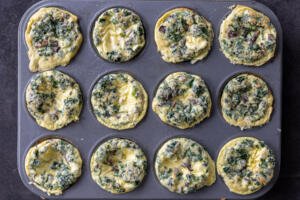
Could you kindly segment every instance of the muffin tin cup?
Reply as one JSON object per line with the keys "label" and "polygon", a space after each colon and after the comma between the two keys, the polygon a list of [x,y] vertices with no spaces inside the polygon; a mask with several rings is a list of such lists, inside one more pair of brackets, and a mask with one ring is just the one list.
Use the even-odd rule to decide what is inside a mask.
{"label": "muffin tin cup", "polygon": [[[91,159],[92,157],[99,147],[101,145],[109,140],[116,138],[124,139],[128,140],[137,144],[140,149],[144,154],[147,160],[147,164],[146,173],[143,179],[136,188],[129,192],[127,192],[129,193],[133,191],[137,190],[141,187],[142,187],[148,176],[149,166],[150,161],[148,159],[148,152],[145,151],[142,146],[139,145],[134,139],[134,137],[124,137],[121,133],[117,134],[116,134],[110,133],[112,134],[107,134],[107,135],[101,138],[94,144],[89,153],[89,162],[85,165],[88,166],[89,172],[90,172],[91,166]],[[100,189],[107,193],[109,191],[107,191],[102,188],[92,179],[92,175],[89,173],[90,178],[93,182],[93,183],[97,185],[99,189]],[[123,195],[128,194],[126,193],[122,193],[118,194],[112,194],[115,195]]]}
{"label": "muffin tin cup", "polygon": [[[49,199],[219,199],[223,197],[230,199],[252,199],[261,196],[271,189],[279,175],[281,150],[281,95],[282,73],[282,32],[280,24],[277,18],[271,10],[262,4],[252,1],[246,1],[168,0],[161,1],[157,0],[117,0],[113,1],[105,0],[48,0],[39,2],[28,9],[20,22],[18,40],[18,169],[22,180],[27,188],[37,195]],[[28,66],[29,62],[24,34],[29,17],[40,8],[47,6],[55,6],[63,8],[78,16],[80,28],[83,35],[83,42],[81,48],[67,67],[58,67],[57,70],[64,72],[74,78],[80,86],[83,96],[83,108],[80,116],[80,120],[54,132],[42,128],[37,125],[26,109],[24,92],[28,82],[34,74],[29,71]],[[241,136],[251,136],[264,141],[273,150],[276,160],[276,164],[274,176],[270,183],[257,192],[250,195],[243,196],[231,193],[224,183],[221,177],[217,175],[217,180],[212,186],[203,188],[196,192],[185,195],[170,192],[160,185],[155,175],[153,161],[158,147],[168,139],[180,136],[190,138],[202,144],[215,162],[219,151],[226,142],[233,138]],[[277,49],[274,59],[260,67],[249,67],[231,64],[221,51],[218,40],[219,26],[224,18],[230,12],[229,7],[236,4],[249,6],[263,13],[270,18],[277,31]],[[185,7],[193,9],[212,23],[215,36],[211,51],[205,59],[193,65],[187,62],[177,64],[167,63],[163,61],[154,41],[154,29],[156,21],[167,11],[177,7]],[[90,95],[91,89],[100,76],[112,71],[125,71],[142,83],[149,96],[148,112],[142,121],[133,129],[119,131],[110,129],[102,125],[95,119],[90,104]],[[212,100],[212,111],[210,117],[204,120],[193,128],[182,130],[164,124],[152,110],[151,105],[157,87],[166,75],[178,71],[183,71],[201,76],[209,89]],[[26,153],[32,144],[39,138],[59,136],[74,144],[80,152],[83,162],[82,175],[75,184],[68,189],[60,196],[49,196],[31,185],[26,175],[24,166]],[[89,166],[92,153],[99,142],[112,137],[126,138],[136,142],[146,154],[148,163],[148,173],[139,187],[134,191],[120,195],[112,194],[101,189],[91,178]],[[274,100],[274,109],[270,121],[264,126],[242,131],[237,127],[231,126],[225,122],[219,109],[219,99],[222,87],[231,76],[243,72],[253,73],[263,78],[273,92]],[[138,55],[130,61],[123,63],[110,63],[99,57],[92,44],[91,39],[92,24],[100,12],[112,7],[123,7],[131,9],[141,17],[145,29],[146,45]]]}
{"label": "muffin tin cup", "polygon": [[[171,192],[166,187],[162,185],[156,173],[155,168],[155,163],[158,152],[163,146],[166,143],[170,140],[179,138],[183,138],[192,140],[202,146],[203,148],[208,154],[211,158],[215,164],[216,167],[215,158],[216,160],[217,156],[211,155],[211,153],[207,151],[207,149],[205,145],[203,145],[201,138],[189,135],[183,134],[178,134],[178,135],[166,137],[161,140],[159,144],[156,145],[156,147],[152,161],[152,169],[155,176],[155,178],[157,182],[157,184],[161,185],[165,190]],[[196,193],[206,188],[211,187],[214,183],[210,186],[204,186],[198,190],[190,193],[188,194]],[[181,196],[185,196],[187,194],[176,193],[176,194]],[[216,174],[215,174],[217,178],[217,171],[215,171]]]}
{"label": "muffin tin cup", "polygon": [[[118,68],[114,69],[110,69],[98,75],[94,81],[93,81],[91,86],[89,90],[88,99],[88,108],[91,113],[94,117],[94,119],[100,124],[98,125],[105,126],[97,120],[96,114],[95,116],[94,111],[91,100],[92,96],[92,93],[94,88],[99,81],[101,79],[105,76],[111,74],[121,73],[125,73],[131,76],[132,76],[133,79],[137,81],[144,87],[143,85],[143,81],[140,79],[138,79],[143,77],[138,77],[137,79],[136,75],[130,72],[126,71],[126,69],[122,68]],[[135,127],[129,129],[133,129],[139,125],[143,120],[146,116],[148,112],[149,106],[149,95],[146,89],[144,88],[146,93],[148,94],[148,107],[146,108],[146,112],[144,117],[139,121],[138,122]],[[121,132],[128,129],[116,130],[118,129],[111,129],[115,131]]]}
{"label": "muffin tin cup", "polygon": [[[225,87],[228,83],[229,82],[236,77],[242,74],[246,74],[253,75],[261,79],[265,82],[273,97],[273,101],[272,106],[273,106],[273,110],[270,116],[270,120],[268,121],[271,121],[273,115],[275,102],[276,100],[274,97],[272,88],[269,85],[264,79],[262,76],[254,72],[246,71],[241,71],[239,72],[235,72],[232,74],[227,76],[227,79],[224,80],[223,83],[220,84],[218,88],[219,93],[218,96],[218,112],[222,117],[224,121],[225,122],[227,123],[223,116],[222,109],[221,100],[223,92],[223,91]],[[261,128],[259,127],[265,126],[263,125],[261,126],[256,126],[246,129],[245,129],[241,131],[246,131],[252,129]],[[235,126],[236,127],[240,129],[242,129],[238,126]],[[231,125],[233,126],[235,125]]]}
{"label": "muffin tin cup", "polygon": [[88,36],[89,34],[88,41],[94,50],[98,57],[102,59],[102,60],[112,64],[115,63],[120,63],[118,64],[125,63],[126,63],[134,59],[140,54],[142,53],[144,49],[147,44],[147,40],[146,39],[147,35],[146,31],[144,34],[145,39],[145,43],[143,47],[136,53],[137,54],[127,61],[117,62],[110,61],[102,57],[98,51],[93,41],[93,35],[94,27],[99,16],[103,14],[106,11],[113,8],[122,8],[127,9],[131,11],[138,16],[139,16],[142,23],[142,25],[145,31],[144,22],[144,19],[142,19],[141,15],[134,10],[133,10],[125,5],[123,6],[121,5],[117,6],[113,6],[109,7],[102,8],[94,14],[94,18],[89,24],[89,30]]}

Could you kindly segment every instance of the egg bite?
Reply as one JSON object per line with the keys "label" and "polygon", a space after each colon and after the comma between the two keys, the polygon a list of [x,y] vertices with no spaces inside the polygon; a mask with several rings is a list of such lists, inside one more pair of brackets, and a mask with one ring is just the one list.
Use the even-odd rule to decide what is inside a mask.
{"label": "egg bite", "polygon": [[271,91],[265,81],[259,77],[255,75],[246,73],[242,73],[230,79],[224,88],[221,98],[221,106],[222,114],[225,120],[231,125],[237,126],[241,128],[241,130],[264,125],[269,121],[272,113],[273,107],[273,96]]}
{"label": "egg bite", "polygon": [[261,13],[249,7],[241,5],[237,5],[227,17],[223,21],[220,28],[219,41],[221,50],[225,56],[229,59],[231,63],[236,64],[240,64],[250,66],[260,66],[264,64],[271,59],[274,55],[276,47],[276,39],[277,35],[276,30],[268,17]]}
{"label": "egg bite", "polygon": [[175,63],[179,63],[185,61],[189,61],[193,64],[202,59],[206,57],[209,52],[211,48],[214,35],[211,23],[202,16],[195,11],[188,8],[175,8],[163,14],[158,20],[156,24],[154,34],[158,52],[160,52],[162,59],[166,62]]}
{"label": "egg bite", "polygon": [[116,8],[111,8],[103,12],[96,20],[94,26],[92,35],[93,43],[99,55],[104,59],[111,62],[125,62],[130,60],[134,58],[143,48],[145,44],[145,33],[143,25],[140,17],[134,12],[126,8],[118,7],[114,7]]}
{"label": "egg bite", "polygon": [[176,127],[180,129],[185,129],[190,128],[201,122],[201,121],[210,116],[211,106],[212,105],[209,91],[205,83],[201,77],[197,75],[191,74],[184,72],[176,72],[169,75],[160,83],[158,87],[152,103],[152,109],[159,117],[163,122],[169,125]]}
{"label": "egg bite", "polygon": [[28,56],[30,61],[29,66],[30,71],[35,72],[40,71],[44,71],[52,69],[58,66],[66,66],[77,53],[81,45],[82,41],[82,35],[79,28],[78,19],[75,15],[70,12],[60,8],[54,7],[44,7],[41,8],[31,16],[27,24],[27,27],[25,33],[25,39],[28,49]]}
{"label": "egg bite", "polygon": [[170,191],[182,194],[186,194],[188,193],[197,191],[203,187],[212,185],[216,179],[215,170],[215,166],[214,162],[204,148],[198,143],[190,139],[184,138],[174,138],[169,140],[162,145],[157,152],[155,160],[155,171],[157,178],[162,185]]}
{"label": "egg bite", "polygon": [[141,84],[130,75],[124,72],[116,72],[107,74],[100,78],[94,86],[91,96],[91,103],[93,110],[93,112],[100,123],[109,128],[120,130],[128,129],[133,128],[142,120],[146,113],[148,105],[148,96],[145,90]]}
{"label": "egg bite", "polygon": [[217,160],[217,168],[218,174],[222,177],[224,182],[231,192],[238,194],[243,195],[251,194],[259,190],[270,182],[272,178],[274,173],[275,163],[275,158],[271,150],[264,142],[252,137],[239,137],[229,141],[223,146],[219,153]]}
{"label": "egg bite", "polygon": [[132,191],[140,185],[144,178],[146,174],[147,164],[147,160],[145,155],[138,145],[134,142],[130,140],[126,139],[118,138],[113,138],[101,144],[95,151],[92,156],[90,164],[91,175],[93,180],[104,190],[114,194],[118,194],[125,193]]}
{"label": "egg bite", "polygon": [[63,127],[74,121],[79,120],[79,116],[82,108],[82,94],[79,86],[74,79],[69,76],[68,75],[56,70],[52,70],[39,73],[32,78],[27,86],[25,95],[26,101],[26,105],[30,115],[35,119],[37,124],[42,127],[46,129],[54,131]]}
{"label": "egg bite", "polygon": [[68,142],[61,139],[56,138],[54,139],[47,139],[43,141],[32,146],[29,150],[26,156],[25,161],[25,170],[31,184],[32,184],[42,191],[50,195],[60,195],[68,188],[77,181],[77,179],[81,176],[82,160],[78,149]]}

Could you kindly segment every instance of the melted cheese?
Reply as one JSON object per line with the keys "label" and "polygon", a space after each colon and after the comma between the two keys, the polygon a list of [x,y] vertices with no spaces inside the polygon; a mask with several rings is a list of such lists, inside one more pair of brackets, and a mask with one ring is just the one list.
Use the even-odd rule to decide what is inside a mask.
{"label": "melted cheese", "polygon": [[203,80],[199,76],[182,72],[177,72],[169,75],[162,81],[157,90],[154,98],[152,104],[152,108],[154,112],[158,115],[163,122],[176,127],[182,129],[190,128],[199,123],[210,115],[211,104],[211,100],[209,92]]}
{"label": "melted cheese", "polygon": [[270,90],[265,82],[260,78],[254,75],[248,74],[241,74],[231,79],[225,86],[221,98],[221,102],[222,114],[225,120],[230,124],[235,126],[239,126],[242,130],[247,129],[253,127],[261,126],[267,123],[270,119],[273,108],[273,96]]}
{"label": "melted cheese", "polygon": [[137,144],[129,140],[117,138],[115,138],[107,141],[100,145],[96,150],[92,156],[91,161],[91,174],[94,181],[103,189],[109,192],[114,193],[126,193],[131,191],[135,189],[142,181],[146,173],[147,162],[146,158],[144,154]]}
{"label": "melted cheese", "polygon": [[208,153],[204,150],[202,146],[192,140],[184,138],[174,138],[164,143],[157,153],[155,161],[155,169],[156,175],[161,184],[165,187],[172,192],[183,193],[188,193],[196,191],[205,186],[209,186],[213,184],[216,180],[215,171],[215,167],[214,163]]}
{"label": "melted cheese", "polygon": [[92,93],[91,101],[95,115],[100,123],[110,128],[120,130],[132,128],[136,126],[142,119],[145,115],[148,105],[148,97],[143,87],[139,82],[129,75],[125,73],[114,73],[112,74],[108,74],[102,77],[97,83],[94,87]]}
{"label": "melted cheese", "polygon": [[203,17],[199,15],[194,11],[190,9],[186,8],[177,8],[169,11],[164,14],[157,22],[155,28],[155,40],[158,50],[161,54],[164,61],[173,63],[177,63],[185,61],[191,61],[192,64],[198,61],[203,59],[208,53],[211,48],[212,44],[213,36],[213,32],[211,24]]}
{"label": "melted cheese", "polygon": [[217,169],[218,173],[223,179],[230,191],[235,193],[244,195],[253,193],[259,190],[264,186],[272,179],[274,171],[275,163],[275,159],[273,154],[271,150],[263,142],[251,137],[240,137],[230,141],[222,147],[218,156],[217,163]]}
{"label": "melted cheese", "polygon": [[69,12],[55,7],[46,7],[40,9],[35,13],[31,16],[28,22],[25,34],[25,38],[28,49],[28,54],[30,62],[29,67],[30,71],[34,72],[39,71],[44,71],[55,68],[57,66],[66,66],[70,61],[76,54],[80,47],[82,42],[82,36],[79,30],[78,20],[76,16]]}
{"label": "melted cheese", "polygon": [[144,29],[140,17],[130,10],[123,8],[111,8],[102,13],[98,18],[95,23],[93,31],[93,42],[100,56],[106,60],[113,62],[124,62],[130,60],[139,53],[144,46],[145,42]]}
{"label": "melted cheese", "polygon": [[65,74],[55,70],[40,73],[33,77],[29,83],[26,90],[26,102],[27,108],[32,117],[35,119],[38,125],[49,130],[56,130],[61,128],[65,126],[73,121],[79,120],[79,116],[81,111],[82,105],[82,95],[79,86],[72,78]]}
{"label": "melted cheese", "polygon": [[25,161],[25,170],[28,177],[31,183],[41,190],[49,195],[58,195],[62,194],[64,190],[74,183],[81,174],[82,161],[78,150],[74,146],[63,140],[59,139],[47,139],[42,142],[37,144],[30,148],[26,156]]}
{"label": "melted cheese", "polygon": [[273,57],[275,52],[276,46],[276,37],[277,35],[275,27],[271,23],[269,18],[263,14],[251,8],[241,5],[237,5],[222,23],[220,29],[219,40],[222,51],[227,58],[234,64],[240,64],[252,66],[260,66],[264,64]]}

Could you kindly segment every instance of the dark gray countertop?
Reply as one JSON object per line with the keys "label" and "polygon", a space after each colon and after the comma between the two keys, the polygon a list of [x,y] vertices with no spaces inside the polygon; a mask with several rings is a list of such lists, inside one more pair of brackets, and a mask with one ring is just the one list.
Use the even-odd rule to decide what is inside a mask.
{"label": "dark gray countertop", "polygon": [[[271,8],[278,17],[282,25],[284,35],[283,56],[283,106],[282,139],[282,164],[280,177],[274,188],[261,199],[268,200],[279,200],[283,199],[290,200],[300,199],[300,132],[300,118],[297,114],[300,110],[300,87],[297,81],[300,76],[300,0],[258,0]],[[19,20],[27,8],[39,0],[0,0],[0,25],[1,29],[0,34],[0,91],[4,91],[0,98],[0,135],[1,133],[0,146],[1,147],[0,156],[1,160],[0,165],[0,199],[7,200],[31,200],[40,199],[25,188],[20,179],[18,174],[16,157],[17,139],[17,32]]]}

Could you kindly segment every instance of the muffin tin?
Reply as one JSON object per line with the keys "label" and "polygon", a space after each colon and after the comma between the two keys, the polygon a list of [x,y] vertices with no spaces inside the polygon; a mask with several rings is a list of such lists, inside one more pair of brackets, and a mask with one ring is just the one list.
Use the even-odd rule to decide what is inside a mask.
{"label": "muffin tin", "polygon": [[[105,0],[46,0],[33,5],[24,15],[20,23],[18,41],[18,169],[22,180],[26,186],[34,193],[45,198],[58,199],[219,199],[223,197],[233,199],[251,199],[261,196],[271,189],[279,175],[281,150],[281,91],[282,69],[282,32],[280,24],[277,18],[271,10],[262,4],[252,1],[226,1],[188,0],[184,1],[176,0],[117,0],[113,1]],[[67,67],[60,67],[56,69],[70,75],[78,82],[83,93],[83,108],[80,116],[80,120],[56,131],[49,131],[38,126],[28,113],[25,103],[25,90],[29,81],[34,74],[30,72],[28,68],[29,60],[27,54],[27,49],[24,38],[24,34],[28,20],[33,13],[43,6],[55,6],[64,8],[78,16],[80,25],[84,40],[79,52]],[[224,144],[231,139],[240,136],[252,136],[265,141],[268,146],[273,149],[276,159],[276,165],[274,177],[270,183],[262,189],[254,194],[243,196],[231,193],[219,176],[212,186],[203,188],[196,192],[185,195],[174,194],[161,186],[154,173],[154,162],[155,152],[163,142],[170,138],[180,136],[193,139],[203,145],[215,162],[219,151]],[[230,11],[229,7],[236,4],[240,4],[252,7],[268,16],[278,32],[277,49],[274,59],[261,67],[249,67],[231,64],[222,53],[217,39],[220,25],[223,19]],[[168,10],[178,7],[187,7],[195,10],[212,23],[215,35],[212,48],[208,56],[203,60],[193,65],[189,63],[173,64],[164,62],[156,49],[156,45],[154,41],[154,30],[155,24],[159,17]],[[148,112],[143,120],[133,129],[118,131],[106,128],[97,121],[92,111],[90,103],[90,96],[93,85],[100,76],[111,71],[126,71],[142,83],[149,96]],[[210,117],[191,129],[181,130],[164,124],[151,109],[151,103],[158,84],[169,74],[176,71],[184,71],[198,75],[204,79],[210,91],[212,99],[212,112]],[[62,137],[75,145],[79,150],[83,159],[83,166],[82,175],[76,183],[64,192],[62,196],[48,196],[30,184],[25,172],[24,162],[27,151],[37,140],[49,137]],[[103,190],[92,180],[89,169],[91,155],[99,143],[113,137],[127,138],[136,142],[144,151],[148,160],[148,173],[140,187],[131,192],[119,195],[111,194]],[[270,122],[261,127],[243,131],[226,123],[221,114],[219,98],[224,84],[230,77],[241,72],[249,72],[259,75],[266,81],[273,92],[274,98],[274,109]],[[94,21],[100,13],[111,7],[125,7],[133,10],[141,17],[146,33],[146,45],[138,56],[127,63],[110,63],[100,58],[92,45],[91,32]]]}

